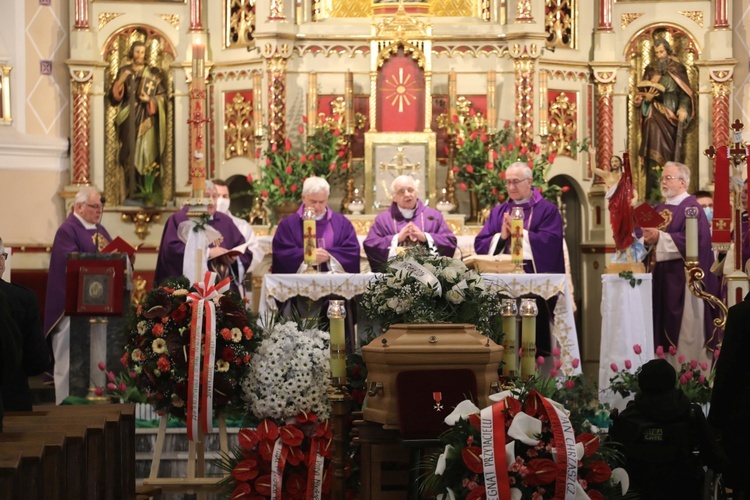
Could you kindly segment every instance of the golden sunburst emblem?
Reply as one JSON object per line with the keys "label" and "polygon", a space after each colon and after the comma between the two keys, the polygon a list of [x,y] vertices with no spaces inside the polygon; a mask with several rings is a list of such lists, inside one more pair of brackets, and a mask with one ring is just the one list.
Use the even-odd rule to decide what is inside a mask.
{"label": "golden sunburst emblem", "polygon": [[398,112],[401,113],[404,111],[404,106],[410,106],[416,99],[416,94],[420,91],[416,79],[409,74],[404,77],[404,69],[399,67],[398,75],[392,75],[385,80],[383,90],[385,97],[392,106],[398,105]]}

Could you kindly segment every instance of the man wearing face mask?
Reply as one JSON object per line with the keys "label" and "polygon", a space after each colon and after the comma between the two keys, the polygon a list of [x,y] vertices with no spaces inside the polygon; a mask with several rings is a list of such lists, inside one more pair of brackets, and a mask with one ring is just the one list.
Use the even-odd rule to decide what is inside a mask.
{"label": "man wearing face mask", "polygon": [[72,211],[57,231],[52,245],[46,295],[43,331],[50,340],[54,359],[54,378],[56,403],[60,404],[70,394],[70,317],[64,315],[66,296],[66,254],[78,252],[98,252],[105,248],[112,239],[106,229],[99,223],[102,215],[104,199],[96,188],[87,185],[76,194]]}
{"label": "man wearing face mask", "polygon": [[694,193],[697,202],[702,206],[710,225],[713,217],[713,206],[714,206],[712,193],[703,190],[699,190]]}
{"label": "man wearing face mask", "polygon": [[363,245],[373,271],[378,272],[389,259],[396,255],[399,247],[422,245],[427,247],[431,252],[448,257],[453,257],[458,240],[446,223],[441,213],[433,208],[427,207],[418,199],[415,181],[410,175],[400,175],[393,180],[391,190],[393,201],[388,210],[378,214]]}
{"label": "man wearing face mask", "polygon": [[[219,195],[212,181],[206,181],[205,196],[211,200],[208,209],[208,219],[205,229],[207,248],[203,248],[205,263],[202,267],[217,273],[221,279],[228,277],[232,278],[231,290],[239,294],[240,290],[237,285],[240,264],[247,270],[253,260],[253,253],[249,248],[245,248],[238,254],[229,251],[237,247],[241,247],[246,241],[229,216],[217,211],[216,207]],[[197,238],[198,233],[193,230],[196,223],[188,219],[187,213],[189,207],[185,206],[182,210],[176,212],[167,220],[161,240],[155,274],[155,281],[158,285],[167,278],[186,275],[192,282],[203,277],[195,275],[195,259],[198,254],[196,245],[200,245],[203,240]]]}
{"label": "man wearing face mask", "polygon": [[252,254],[252,259],[248,268],[245,268],[241,260],[237,260],[239,282],[237,284],[243,297],[247,295],[244,285],[244,276],[248,273],[252,272],[260,263],[263,259],[264,255],[256,238],[252,227],[247,220],[234,216],[230,211],[230,195],[227,183],[221,179],[214,179],[213,182],[218,194],[216,202],[216,211],[229,216],[248,244],[247,248]]}

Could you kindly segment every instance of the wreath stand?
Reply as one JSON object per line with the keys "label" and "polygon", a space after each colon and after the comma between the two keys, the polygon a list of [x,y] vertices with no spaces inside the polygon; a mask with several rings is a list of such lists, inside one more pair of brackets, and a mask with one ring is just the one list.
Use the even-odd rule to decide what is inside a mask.
{"label": "wreath stand", "polygon": [[[198,498],[205,498],[205,493],[215,491],[217,485],[224,477],[206,477],[205,443],[200,425],[197,431],[197,440],[188,442],[187,478],[167,478],[159,477],[159,472],[166,435],[168,416],[162,414],[157,435],[149,477],[143,481],[143,485],[161,488],[164,492],[177,492],[193,494],[198,494]],[[229,454],[226,420],[223,413],[218,413],[217,418],[218,424],[220,449],[223,454]]]}

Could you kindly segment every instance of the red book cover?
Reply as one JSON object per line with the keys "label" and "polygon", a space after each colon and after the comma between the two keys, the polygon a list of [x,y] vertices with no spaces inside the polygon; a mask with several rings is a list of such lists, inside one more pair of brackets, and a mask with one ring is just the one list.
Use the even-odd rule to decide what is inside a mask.
{"label": "red book cover", "polygon": [[141,243],[135,247],[117,235],[103,250],[102,248],[102,253],[125,253],[129,256],[135,254],[138,249],[143,244]]}
{"label": "red book cover", "polygon": [[633,215],[637,226],[644,228],[656,228],[666,221],[663,216],[647,203],[644,202],[633,209]]}

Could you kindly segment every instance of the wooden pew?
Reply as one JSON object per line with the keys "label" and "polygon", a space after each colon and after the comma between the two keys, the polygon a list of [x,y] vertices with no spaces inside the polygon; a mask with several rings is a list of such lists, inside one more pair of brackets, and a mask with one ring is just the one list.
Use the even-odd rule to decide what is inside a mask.
{"label": "wooden pew", "polygon": [[[49,429],[69,433],[73,435],[85,434],[85,460],[70,458],[66,459],[67,473],[67,483],[69,488],[78,483],[83,491],[81,498],[94,499],[105,498],[105,433],[107,421],[104,415],[93,415],[89,416],[79,415],[74,418],[67,416],[53,416],[45,415],[41,412],[8,412],[3,421],[5,432],[31,432],[42,429]],[[71,469],[72,465],[81,464],[80,470]]]}
{"label": "wooden pew", "polygon": [[48,461],[55,462],[54,458],[48,454],[43,443],[0,443],[0,457],[16,454],[20,454],[19,482],[18,489],[21,495],[14,498],[22,498],[30,500],[43,500],[44,496],[43,483],[44,483],[42,470],[46,468]]}
{"label": "wooden pew", "polygon": [[22,470],[22,454],[20,451],[10,452],[4,451],[0,453],[0,499],[13,499],[21,497]]}
{"label": "wooden pew", "polygon": [[66,449],[65,436],[64,432],[47,432],[43,430],[27,432],[6,432],[0,433],[0,449],[15,450],[20,450],[25,454],[27,449],[32,452],[37,449],[40,444],[44,446],[44,456],[42,460],[41,482],[42,486],[43,498],[53,500],[67,498],[63,481],[65,474],[65,455]]}

